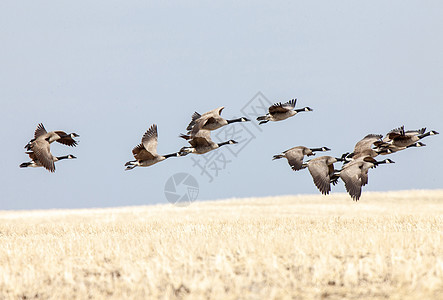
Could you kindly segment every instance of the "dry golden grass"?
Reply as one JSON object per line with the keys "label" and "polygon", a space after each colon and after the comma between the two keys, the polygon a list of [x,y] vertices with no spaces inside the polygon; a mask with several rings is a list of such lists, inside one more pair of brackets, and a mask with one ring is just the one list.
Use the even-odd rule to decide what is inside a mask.
{"label": "dry golden grass", "polygon": [[295,196],[232,200],[195,203],[185,209],[166,205],[104,209],[0,212],[0,299],[104,299],[302,299],[382,298],[399,299],[443,299],[443,191],[409,191],[388,193],[365,193],[357,204],[344,194],[328,196]]}

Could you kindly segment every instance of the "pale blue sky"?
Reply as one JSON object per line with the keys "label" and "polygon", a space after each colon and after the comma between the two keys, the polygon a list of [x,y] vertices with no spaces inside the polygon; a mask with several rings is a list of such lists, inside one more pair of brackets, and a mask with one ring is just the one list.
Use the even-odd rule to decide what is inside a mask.
{"label": "pale blue sky", "polygon": [[[259,3],[255,1],[193,2],[103,1],[1,1],[0,6],[0,90],[1,112],[0,209],[22,209],[119,206],[167,203],[163,191],[166,180],[177,172],[189,172],[200,184],[199,200],[239,197],[318,193],[307,170],[294,173],[284,161],[271,161],[273,155],[297,145],[313,147],[326,146],[333,150],[328,154],[337,155],[352,150],[354,143],[369,133],[384,133],[403,124],[410,129],[425,127],[443,132],[443,1],[296,1]],[[298,106],[310,106],[315,110],[281,122],[265,124],[260,132],[251,122],[244,125],[254,137],[235,158],[227,148],[217,150],[231,160],[211,183],[193,164],[192,155],[182,158],[173,158],[151,167],[124,172],[124,163],[132,158],[131,151],[150,124],[157,123],[159,132],[158,153],[170,153],[187,144],[177,136],[184,133],[193,111],[203,112],[225,105],[224,117],[241,116],[240,110],[260,91],[272,102],[298,98]],[[364,191],[443,188],[440,176],[443,163],[435,158],[443,151],[443,140],[441,135],[423,140],[427,147],[405,151],[391,156],[396,163],[370,171],[369,184]],[[21,169],[17,166],[28,159],[23,149],[40,121],[49,130],[63,130],[80,134],[80,146],[71,148],[54,143],[51,149],[55,155],[74,154],[79,159],[57,163],[57,172],[52,174],[43,169]],[[344,192],[341,182],[332,192]]]}

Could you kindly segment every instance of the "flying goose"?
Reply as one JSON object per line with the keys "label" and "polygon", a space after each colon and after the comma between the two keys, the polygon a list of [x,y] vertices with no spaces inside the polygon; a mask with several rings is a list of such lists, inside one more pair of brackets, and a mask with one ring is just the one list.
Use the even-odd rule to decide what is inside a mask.
{"label": "flying goose", "polygon": [[193,138],[189,135],[180,135],[181,138],[188,140],[191,147],[182,147],[179,152],[182,157],[190,153],[200,154],[204,154],[208,152],[216,149],[224,145],[231,144],[237,144],[237,142],[233,140],[229,140],[225,142],[220,143],[216,143],[212,141],[210,135],[210,131],[202,129],[198,131],[198,132]]}
{"label": "flying goose", "polygon": [[361,195],[362,186],[365,186],[368,182],[368,170],[375,167],[380,164],[394,163],[392,160],[388,159],[381,161],[376,161],[373,157],[367,156],[358,158],[343,166],[341,170],[332,177],[339,176],[343,180],[346,189],[349,194],[353,200],[358,201]]}
{"label": "flying goose", "polygon": [[129,161],[125,164],[126,168],[125,170],[130,170],[138,166],[141,167],[147,167],[153,165],[170,157],[177,157],[181,155],[178,153],[174,153],[165,155],[161,155],[157,154],[158,137],[157,126],[156,124],[153,124],[145,133],[143,136],[140,144],[133,148],[132,152],[135,160]]}
{"label": "flying goose", "polygon": [[[26,152],[26,154],[28,154],[31,160],[30,162],[25,162],[21,164],[20,163],[20,168],[33,167],[43,167],[42,163],[37,159],[34,153],[35,152]],[[78,158],[71,154],[67,154],[69,155],[55,157],[54,155],[53,157],[53,161],[56,162],[65,159],[74,159]]]}
{"label": "flying goose", "polygon": [[378,147],[379,151],[380,151],[379,154],[384,155],[394,153],[399,151],[404,150],[408,148],[419,147],[423,147],[427,145],[419,141],[411,145],[401,147],[389,144],[388,144],[384,146]]}
{"label": "flying goose", "polygon": [[433,130],[426,132],[426,128],[422,128],[418,130],[413,130],[405,131],[404,126],[390,131],[382,141],[375,143],[375,146],[381,149],[392,149],[397,151],[405,149],[409,146],[412,146],[420,140],[428,136],[440,134]]}
{"label": "flying goose", "polygon": [[330,184],[333,176],[336,171],[333,164],[336,162],[345,160],[342,158],[337,158],[329,156],[320,156],[322,157],[315,158],[302,165],[302,169],[307,167],[313,179],[314,183],[320,192],[325,195],[329,194],[331,189]]}
{"label": "flying goose", "polygon": [[201,115],[196,111],[192,116],[192,120],[187,127],[188,132],[193,138],[199,130],[203,129],[212,131],[220,128],[226,125],[237,122],[244,122],[251,121],[247,118],[243,117],[235,119],[227,120],[221,117],[221,113],[225,107],[220,107],[205,113]]}
{"label": "flying goose", "polygon": [[286,158],[288,162],[288,163],[294,171],[296,171],[302,169],[303,161],[303,159],[305,155],[310,156],[312,156],[316,154],[313,152],[320,151],[329,151],[330,149],[326,147],[316,148],[309,148],[302,146],[297,146],[282,152],[282,154],[275,155],[273,156],[273,160],[279,159],[282,158]]}
{"label": "flying goose", "polygon": [[55,131],[47,132],[45,128],[41,122],[37,127],[34,134],[34,138],[30,140],[26,146],[25,147],[26,150],[30,151],[32,147],[32,143],[36,141],[37,139],[41,139],[45,140],[49,143],[56,141],[59,143],[69,146],[75,147],[78,143],[78,141],[74,140],[74,137],[79,137],[79,135],[75,133],[73,133],[67,134],[66,132],[62,131]]}
{"label": "flying goose", "polygon": [[296,104],[297,99],[293,99],[283,104],[280,102],[276,103],[269,107],[268,112],[265,116],[260,116],[256,119],[259,121],[259,125],[266,123],[270,121],[281,121],[293,116],[300,112],[305,111],[314,111],[310,107],[306,107],[298,109],[294,109]]}
{"label": "flying goose", "polygon": [[54,157],[50,151],[50,144],[55,141],[70,146],[75,146],[79,143],[72,138],[80,136],[75,133],[67,134],[63,131],[55,131],[47,132],[42,123],[39,123],[37,127],[34,134],[34,138],[24,147],[35,154],[35,159],[39,161],[42,166],[51,172],[55,172]]}

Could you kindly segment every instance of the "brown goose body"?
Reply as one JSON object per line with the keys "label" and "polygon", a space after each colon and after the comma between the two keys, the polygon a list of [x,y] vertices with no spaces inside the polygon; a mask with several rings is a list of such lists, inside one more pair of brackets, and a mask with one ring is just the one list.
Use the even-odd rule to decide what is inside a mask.
{"label": "brown goose body", "polygon": [[195,111],[190,122],[187,127],[188,133],[192,137],[196,136],[196,135],[201,129],[211,131],[216,130],[222,127],[232,123],[239,122],[245,122],[250,120],[245,117],[236,119],[228,120],[220,116],[224,108],[225,107],[221,107],[214,109],[201,115]]}
{"label": "brown goose body", "polygon": [[265,116],[259,116],[257,119],[260,125],[266,123],[270,121],[281,121],[293,116],[300,112],[307,111],[312,111],[311,107],[306,107],[299,109],[295,109],[297,99],[293,99],[285,103],[276,103],[269,107],[268,112]]}
{"label": "brown goose body", "polygon": [[190,153],[199,154],[204,154],[225,145],[230,144],[237,144],[237,142],[233,140],[228,141],[220,143],[216,143],[211,139],[209,130],[202,129],[198,131],[196,135],[193,137],[190,135],[179,135],[184,139],[188,140],[191,147],[182,147],[179,153],[183,156]]}
{"label": "brown goose body", "polygon": [[151,166],[166,159],[170,157],[175,157],[180,156],[179,153],[175,153],[164,155],[160,155],[157,153],[158,137],[157,125],[153,124],[145,133],[143,136],[140,144],[133,148],[132,153],[135,159],[134,161],[129,161],[125,164],[126,168],[125,170],[130,170],[136,167],[146,167]]}

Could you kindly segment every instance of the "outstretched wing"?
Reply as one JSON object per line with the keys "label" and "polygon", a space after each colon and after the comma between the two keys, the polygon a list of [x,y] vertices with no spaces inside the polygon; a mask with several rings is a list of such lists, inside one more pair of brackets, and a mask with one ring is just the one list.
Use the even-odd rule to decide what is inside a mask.
{"label": "outstretched wing", "polygon": [[284,152],[289,164],[294,171],[300,170],[302,168],[304,155],[303,152],[303,150],[297,147],[294,147]]}
{"label": "outstretched wing", "polygon": [[411,130],[405,131],[405,134],[408,135],[420,135],[425,133],[426,129],[426,127],[416,130]]}
{"label": "outstretched wing", "polygon": [[188,125],[186,129],[188,131],[192,130],[193,126],[195,125],[195,121],[201,117],[201,116],[198,112],[194,112],[194,113],[191,118],[192,118],[191,122]]}
{"label": "outstretched wing", "polygon": [[279,113],[284,113],[288,111],[292,110],[295,108],[296,102],[297,99],[293,99],[283,104],[281,102],[273,104],[270,108],[269,106],[269,112],[270,114]]}
{"label": "outstretched wing", "polygon": [[401,136],[405,134],[404,125],[402,126],[394,129],[390,131],[387,135],[387,137],[391,140],[399,136]]}
{"label": "outstretched wing", "polygon": [[210,131],[206,130],[200,130],[196,135],[195,137],[188,141],[193,147],[202,147],[211,146],[212,142],[213,143],[210,136]]}
{"label": "outstretched wing", "polygon": [[158,136],[157,129],[157,125],[153,124],[145,133],[143,136],[141,141],[145,149],[153,155],[157,154]]}
{"label": "outstretched wing", "polygon": [[196,136],[199,131],[203,128],[206,123],[211,122],[211,118],[212,120],[215,118],[208,116],[203,116],[201,117],[195,121],[195,123],[190,133],[190,134],[192,137]]}
{"label": "outstretched wing", "polygon": [[361,188],[363,184],[361,169],[359,166],[361,164],[351,162],[342,169],[340,173],[340,177],[343,181],[345,183],[345,187],[347,191],[351,198],[357,201],[361,195]]}
{"label": "outstretched wing", "polygon": [[373,144],[378,141],[382,138],[382,135],[372,134],[368,134],[368,135],[358,142],[356,144],[354,148],[354,153],[362,152],[363,151],[367,149],[371,149]]}
{"label": "outstretched wing", "polygon": [[313,179],[314,183],[321,193],[325,195],[329,193],[331,189],[330,185],[329,168],[325,161],[323,160],[311,160],[308,164],[308,169]]}
{"label": "outstretched wing", "polygon": [[31,159],[35,160],[36,159],[41,163],[44,168],[51,172],[55,172],[55,168],[54,159],[50,151],[50,144],[45,140],[39,140],[37,139],[32,143],[30,147],[33,153],[34,153],[34,157],[30,155]]}
{"label": "outstretched wing", "polygon": [[47,132],[45,128],[42,123],[39,123],[36,129],[34,134],[34,138],[36,139],[40,136],[46,134]]}

